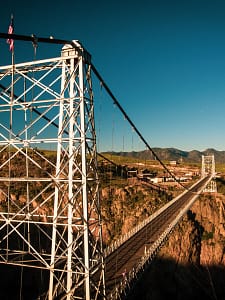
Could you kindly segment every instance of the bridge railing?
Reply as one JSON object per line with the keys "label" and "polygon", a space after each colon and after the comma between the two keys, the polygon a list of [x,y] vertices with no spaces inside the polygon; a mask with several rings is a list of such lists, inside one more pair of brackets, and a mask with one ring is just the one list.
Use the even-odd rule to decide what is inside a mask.
{"label": "bridge railing", "polygon": [[[199,195],[199,193],[195,193],[187,205],[183,209],[179,211],[178,215],[175,218],[168,226],[155,242],[151,245],[147,251],[145,251],[139,262],[136,267],[126,274],[126,277],[122,279],[119,283],[110,294],[108,299],[113,300],[121,299],[121,295],[126,295],[129,291],[136,280],[137,280],[147,264],[154,258],[177,224],[183,216],[193,204]],[[160,213],[165,209],[171,205],[171,203],[168,203],[160,209]],[[183,195],[188,191],[186,191],[171,201],[173,203]],[[191,188],[198,184],[199,181],[193,184]],[[203,190],[204,188],[210,180],[209,179],[202,189]],[[140,225],[147,224],[146,220]],[[157,212],[153,215],[158,215],[158,210]],[[147,220],[152,219],[154,218],[148,218]],[[136,226],[137,228],[140,226]]]}
{"label": "bridge railing", "polygon": [[[104,249],[104,256],[106,257],[111,253],[117,249],[124,243],[138,232],[143,228],[150,222],[159,215],[170,206],[185,194],[187,192],[185,189],[185,191],[167,203],[154,213],[146,219],[141,222],[141,223],[137,225],[133,228],[127,233],[123,235],[118,239],[116,240],[110,245]],[[199,181],[195,182],[190,188],[192,188],[196,185],[197,185]],[[199,179],[202,180],[202,179],[203,178]]]}

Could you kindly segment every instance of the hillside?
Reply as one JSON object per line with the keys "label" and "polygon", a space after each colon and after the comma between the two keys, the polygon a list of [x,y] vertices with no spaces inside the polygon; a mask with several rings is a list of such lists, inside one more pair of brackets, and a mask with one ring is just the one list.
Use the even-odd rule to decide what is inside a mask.
{"label": "hillside", "polygon": [[[143,283],[151,287],[149,294],[145,285],[140,288],[149,298],[142,295],[135,296],[134,299],[148,299],[155,300],[168,299],[170,294],[168,288],[172,289],[172,299],[180,299],[184,300],[189,299],[200,299],[201,289],[197,298],[191,298],[191,291],[189,292],[190,298],[186,298],[181,294],[184,289],[191,290],[194,284],[193,274],[190,281],[188,275],[191,271],[192,263],[187,266],[186,262],[177,260],[177,256],[185,258],[187,255],[180,241],[189,241],[189,245],[185,245],[188,249],[192,249],[192,242],[198,241],[195,245],[189,259],[199,262],[199,259],[204,259],[207,264],[207,256],[203,254],[200,258],[197,246],[202,240],[209,241],[209,244],[204,243],[205,254],[210,253],[210,257],[215,257],[214,252],[220,254],[224,252],[224,239],[223,224],[219,224],[220,232],[213,231],[213,223],[217,229],[217,222],[218,218],[209,219],[218,209],[214,205],[224,201],[220,211],[222,212],[225,207],[225,202],[223,197],[216,201],[206,199],[206,208],[200,213],[197,206],[195,213],[196,217],[194,221],[190,218],[185,221],[183,225],[178,226],[178,232],[171,236],[166,247],[169,252],[162,252],[158,258],[154,263],[156,267]],[[104,246],[108,245],[118,238],[121,234],[125,234],[133,227],[149,216],[160,207],[171,200],[176,194],[182,191],[181,186],[170,183],[170,186],[163,187],[150,185],[135,178],[127,178],[126,173],[129,166],[124,167],[116,165],[110,166],[102,161],[99,165],[99,176],[101,184],[100,194],[103,230],[103,238]],[[196,151],[186,152],[171,148],[169,149],[163,149],[157,148],[157,154],[161,159],[174,160],[178,160],[178,157],[183,157],[184,161],[201,162],[201,155],[212,154],[222,160],[225,153],[211,149],[204,153]],[[10,290],[11,283],[10,278],[15,281],[20,275],[19,271],[8,267],[8,265],[2,265],[0,271],[3,278],[0,284],[1,291],[1,295],[5,299],[7,299],[4,295],[9,295],[9,289],[11,294],[9,299],[19,299],[20,288],[19,284]],[[23,293],[39,293],[39,289],[46,281],[42,274],[32,270],[32,273],[25,268],[24,273],[23,284],[25,287]],[[10,196],[13,200],[11,203],[12,210],[19,207],[23,207],[26,200],[26,190],[22,181],[14,185]],[[38,206],[39,202],[35,199],[32,203],[33,209],[36,209],[39,215],[39,219],[46,214],[52,214],[52,204],[47,203],[48,195],[53,193],[51,188],[40,195],[40,200],[43,206]],[[22,155],[18,155],[13,161],[11,167],[11,173],[16,176],[20,177],[24,176],[25,172]],[[53,173],[53,169],[41,162],[40,157],[33,152],[33,157],[38,161],[42,168],[32,168],[29,175],[42,177],[46,168],[49,173]],[[0,187],[0,205],[2,210],[6,209],[7,182],[2,181]],[[142,152],[116,153],[118,155],[134,157],[141,157],[142,154],[145,159],[150,159],[149,151]],[[215,271],[219,282],[221,278],[220,271],[224,276],[224,263],[221,269],[217,258],[210,263],[215,264]],[[160,284],[162,276],[166,278],[164,287],[165,295],[154,298],[152,294],[162,290]],[[30,186],[37,195],[42,188],[41,182],[31,182]],[[203,275],[202,284],[208,286],[209,282],[206,267]],[[48,153],[48,157],[51,162],[55,162],[55,153]],[[220,179],[221,188],[225,194],[225,182],[222,178]],[[200,231],[192,226],[200,223],[204,230]],[[37,242],[40,246],[40,235],[30,233],[32,237],[38,237]],[[23,295],[24,300],[35,299],[28,295]],[[0,162],[4,162],[5,158],[2,151],[0,158]],[[2,177],[7,176],[7,171],[1,170]],[[222,240],[211,240],[212,234],[214,238],[220,238],[222,235]],[[217,293],[217,298],[209,298],[205,297],[204,299],[220,299]],[[42,285],[36,284],[41,277]],[[180,164],[174,168],[183,168],[182,164]],[[219,243],[223,248],[214,247]],[[210,275],[213,271],[210,265],[209,269]],[[178,292],[182,295],[179,297],[175,297]],[[210,286],[209,294],[212,295]],[[175,247],[180,245],[180,249]],[[178,277],[178,281],[173,280]],[[224,213],[222,216],[224,222]],[[194,238],[188,239],[189,236]],[[178,270],[178,274],[174,273]],[[217,279],[213,276],[213,280]]]}
{"label": "hillside", "polygon": [[[193,150],[191,151],[185,151],[174,148],[153,148],[154,153],[162,160],[173,160],[191,163],[200,163],[203,155],[214,155],[216,163],[224,163],[225,161],[225,151],[220,151],[213,149],[207,149],[204,151]],[[137,151],[128,152],[109,152],[112,154],[119,156],[125,156],[137,158],[141,159],[150,160],[154,159],[154,157],[152,153],[148,150],[144,150],[144,151],[135,152]]]}

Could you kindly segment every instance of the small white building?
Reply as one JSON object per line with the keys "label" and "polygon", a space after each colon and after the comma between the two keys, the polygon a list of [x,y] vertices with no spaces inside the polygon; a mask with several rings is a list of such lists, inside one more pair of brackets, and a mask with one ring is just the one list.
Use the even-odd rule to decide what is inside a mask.
{"label": "small white building", "polygon": [[152,183],[156,183],[155,184],[164,182],[164,178],[162,177],[156,177],[154,178],[149,178],[149,179]]}

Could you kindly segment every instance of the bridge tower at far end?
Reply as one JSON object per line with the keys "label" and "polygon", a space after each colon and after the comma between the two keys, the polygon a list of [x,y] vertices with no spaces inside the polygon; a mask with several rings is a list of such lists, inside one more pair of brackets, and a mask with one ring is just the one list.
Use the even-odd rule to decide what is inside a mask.
{"label": "bridge tower at far end", "polygon": [[217,192],[217,188],[215,178],[215,160],[214,155],[210,155],[204,156],[203,154],[202,159],[202,167],[201,176],[204,177],[210,175],[214,176],[213,177],[212,179],[203,191],[206,192],[213,193]]}

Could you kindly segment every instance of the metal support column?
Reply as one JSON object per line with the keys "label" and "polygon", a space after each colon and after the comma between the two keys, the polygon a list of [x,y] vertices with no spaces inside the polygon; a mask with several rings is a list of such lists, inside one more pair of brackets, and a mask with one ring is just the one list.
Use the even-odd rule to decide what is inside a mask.
{"label": "metal support column", "polygon": [[63,47],[60,57],[18,64],[15,65],[12,73],[12,66],[6,66],[0,67],[0,83],[1,87],[0,98],[0,190],[1,194],[0,217],[0,264],[14,265],[23,268],[28,267],[37,279],[35,283],[39,290],[34,289],[30,291],[30,298],[49,299],[73,299],[96,300],[105,299],[104,261],[102,243],[101,220],[99,197],[99,183],[97,169],[96,140],[95,131],[93,93],[91,73],[91,57],[77,40]]}

